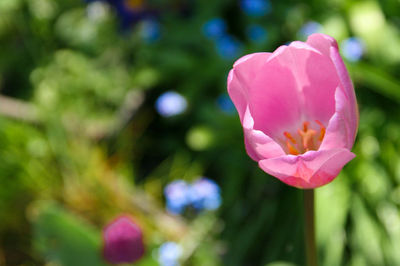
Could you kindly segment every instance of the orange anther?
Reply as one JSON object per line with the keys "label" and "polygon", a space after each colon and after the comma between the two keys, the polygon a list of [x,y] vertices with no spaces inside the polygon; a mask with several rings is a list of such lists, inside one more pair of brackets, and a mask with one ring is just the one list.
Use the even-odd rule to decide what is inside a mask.
{"label": "orange anther", "polygon": [[326,132],[326,128],[325,127],[320,121],[316,120],[315,121],[320,127],[320,132],[319,141],[322,141]]}
{"label": "orange anther", "polygon": [[283,132],[284,136],[294,144],[296,144],[296,141],[289,132],[284,132],[284,134]]}
{"label": "orange anther", "polygon": [[289,141],[288,139],[286,142],[289,152],[289,154],[296,155],[300,154],[299,153],[299,152]]}
{"label": "orange anther", "polygon": [[311,126],[311,123],[307,121],[303,122],[301,127],[297,130],[297,134],[292,132],[292,134],[286,131],[283,134],[285,138],[284,142],[286,142],[286,148],[287,154],[297,155],[302,154],[308,151],[313,150],[318,150],[319,147],[323,139],[326,132],[326,128],[319,120],[314,121],[320,126],[320,130],[314,130],[315,125],[314,122]]}

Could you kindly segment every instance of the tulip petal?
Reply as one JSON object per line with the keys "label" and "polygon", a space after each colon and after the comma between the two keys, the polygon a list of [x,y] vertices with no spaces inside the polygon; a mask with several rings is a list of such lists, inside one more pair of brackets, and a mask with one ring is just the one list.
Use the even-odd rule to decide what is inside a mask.
{"label": "tulip petal", "polygon": [[292,71],[295,77],[297,90],[302,112],[302,117],[300,122],[317,120],[326,125],[334,113],[335,109],[335,105],[334,96],[335,90],[339,83],[339,79],[336,70],[329,57],[323,54],[308,44],[300,42],[292,42],[285,50],[281,50],[278,59],[281,65],[286,67]]}
{"label": "tulip petal", "polygon": [[290,69],[281,66],[277,60],[267,61],[271,54],[265,53],[258,53],[239,59],[235,64],[228,77],[228,92],[234,103],[238,111],[240,118],[243,124],[244,112],[248,104],[255,122],[254,129],[262,131],[271,138],[282,137],[282,133],[290,127],[298,123],[301,112],[300,111],[299,99],[294,77]]}
{"label": "tulip petal", "polygon": [[229,72],[229,73],[227,81],[228,87],[228,93],[238,112],[240,120],[242,123],[244,116],[245,112],[248,105],[247,102],[247,94],[246,90],[235,76],[233,69]]}
{"label": "tulip petal", "polygon": [[308,44],[316,49],[326,56],[330,57],[330,51],[331,47],[335,47],[337,50],[338,46],[337,43],[335,39],[328,35],[317,33],[309,36],[306,42]]}
{"label": "tulip petal", "polygon": [[253,53],[242,57],[235,62],[233,66],[240,74],[243,70],[243,73],[246,73],[246,75],[241,76],[242,79],[245,83],[250,81],[258,75],[260,69],[265,65],[272,54],[270,53],[265,52],[261,52],[259,53]]}
{"label": "tulip petal", "polygon": [[[261,68],[257,76],[251,80],[246,84],[248,88],[248,102],[251,113],[254,119],[254,129],[259,130],[273,139],[281,138],[284,131],[291,129],[296,127],[300,120],[301,112],[299,97],[294,76],[290,69],[281,65],[278,60],[271,60]],[[239,71],[234,70],[239,75]]]}
{"label": "tulip petal", "polygon": [[273,140],[273,139],[266,135],[261,131],[253,129],[254,121],[251,115],[249,108],[247,108],[246,111],[243,122],[244,133],[244,137],[246,150],[248,154],[253,160],[258,161],[261,159],[265,159],[270,158],[277,157],[285,155],[285,153],[280,145]]}
{"label": "tulip petal", "polygon": [[[235,73],[233,69],[229,72],[227,82],[228,92],[235,106],[238,111],[241,121],[243,121],[243,117],[247,106],[248,100],[248,87],[245,85],[254,78],[260,70],[260,69],[267,61],[271,53],[254,53],[242,57],[234,63]],[[236,75],[238,72],[243,74]]]}
{"label": "tulip petal", "polygon": [[245,148],[247,153],[251,159],[257,162],[261,159],[254,149],[253,147],[253,143],[249,141],[248,135],[245,134],[244,137]]}
{"label": "tulip petal", "polygon": [[357,132],[359,120],[359,116],[358,109],[355,92],[354,88],[346,68],[343,61],[340,56],[338,49],[334,47],[331,47],[331,56],[332,60],[336,67],[339,77],[341,81],[342,88],[343,88],[348,100],[348,105],[349,107],[347,117],[348,115],[352,142],[354,142]]}
{"label": "tulip petal", "polygon": [[349,129],[351,133],[352,142],[354,142],[355,137],[357,132],[359,117],[357,103],[354,88],[347,70],[343,61],[339,53],[337,42],[331,37],[327,35],[323,34],[314,34],[308,37],[307,43],[314,47],[322,53],[330,57],[334,65],[340,81],[340,86],[343,90],[348,100],[348,103],[350,107],[346,116],[349,117]]}
{"label": "tulip petal", "polygon": [[310,151],[298,156],[288,155],[280,157],[269,159],[259,161],[259,167],[269,174],[276,177],[286,184],[300,188],[316,188],[331,182],[339,173],[345,164],[355,157],[355,155],[347,149],[343,148],[341,149],[337,149],[314,151]]}
{"label": "tulip petal", "polygon": [[272,139],[259,130],[245,130],[244,136],[245,142],[245,147],[248,154],[254,161],[260,161],[261,159],[272,158],[285,155],[285,153],[280,145],[278,144]]}
{"label": "tulip petal", "polygon": [[350,122],[348,116],[350,105],[342,89],[339,86],[336,90],[335,95],[336,109],[335,113],[330,120],[327,128],[325,136],[321,145],[319,149],[322,150],[338,148],[344,148],[351,149],[353,145],[354,141],[354,137],[350,127]]}

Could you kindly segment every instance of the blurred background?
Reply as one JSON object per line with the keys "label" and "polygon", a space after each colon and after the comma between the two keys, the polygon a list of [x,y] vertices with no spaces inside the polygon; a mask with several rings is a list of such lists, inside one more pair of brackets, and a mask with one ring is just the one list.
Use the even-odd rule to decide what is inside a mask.
{"label": "blurred background", "polygon": [[114,0],[102,1],[60,0],[0,0],[0,265],[108,265],[102,254],[104,227],[121,214],[131,217],[143,232],[146,253],[134,265],[239,265],[304,265],[302,191],[287,186],[264,173],[245,153],[241,126],[235,110],[226,92],[226,77],[235,59],[245,54],[260,51],[271,51],[294,40],[305,40],[310,33],[321,32],[335,37],[355,85],[360,111],[360,127],[354,151],[358,156],[347,165],[335,181],[317,190],[317,240],[321,265],[400,265],[400,82],[400,2],[396,0],[307,0],[237,0],[233,1],[159,0]]}

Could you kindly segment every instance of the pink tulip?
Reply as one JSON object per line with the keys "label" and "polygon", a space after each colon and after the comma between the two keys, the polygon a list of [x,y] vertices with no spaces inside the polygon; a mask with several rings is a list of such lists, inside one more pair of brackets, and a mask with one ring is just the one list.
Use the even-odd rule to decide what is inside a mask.
{"label": "pink tulip", "polygon": [[340,56],[337,43],[332,37],[322,34],[313,34],[304,42],[294,41],[289,46],[283,45],[272,53],[256,53],[247,55],[236,61],[228,77],[228,92],[236,107],[243,127],[246,150],[249,156],[258,163],[261,169],[289,185],[300,188],[316,188],[331,182],[339,173],[345,164],[354,158],[354,154],[350,151],[354,143],[358,126],[358,109],[354,89],[346,68]]}
{"label": "pink tulip", "polygon": [[104,241],[104,256],[107,261],[113,264],[127,263],[131,263],[137,261],[143,256],[144,252],[144,247],[141,230],[129,217],[123,216],[118,218],[109,224],[105,229],[103,233]]}

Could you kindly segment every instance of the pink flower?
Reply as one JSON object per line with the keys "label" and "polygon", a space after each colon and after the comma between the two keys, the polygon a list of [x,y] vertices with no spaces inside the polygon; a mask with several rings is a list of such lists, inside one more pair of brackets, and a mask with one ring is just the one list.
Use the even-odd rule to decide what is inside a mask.
{"label": "pink flower", "polygon": [[254,160],[258,162],[261,169],[289,185],[301,188],[316,188],[331,182],[339,173],[345,164],[354,158],[354,154],[350,151],[354,143],[358,126],[358,109],[354,89],[345,66],[339,54],[337,43],[332,37],[322,34],[313,34],[304,42],[295,41],[288,46],[282,46],[272,53],[256,53],[245,56],[236,61],[228,77],[228,92],[239,114],[244,131],[245,144],[248,155]]}
{"label": "pink flower", "polygon": [[142,257],[144,253],[144,247],[141,230],[129,217],[123,216],[116,219],[112,222],[105,228],[103,233],[104,241],[104,256],[107,261],[113,264],[126,263],[131,263],[136,261]]}

